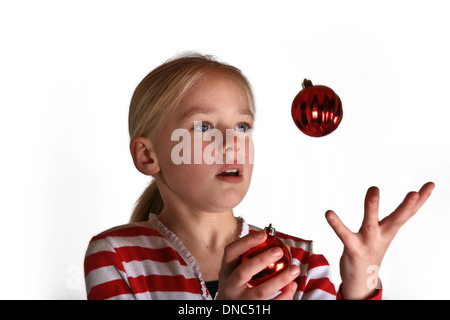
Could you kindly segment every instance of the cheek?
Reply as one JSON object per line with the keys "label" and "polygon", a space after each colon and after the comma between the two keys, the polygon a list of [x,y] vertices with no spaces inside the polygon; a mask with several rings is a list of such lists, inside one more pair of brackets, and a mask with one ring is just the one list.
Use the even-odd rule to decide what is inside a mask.
{"label": "cheek", "polygon": [[251,182],[253,169],[253,165],[246,165],[245,164],[244,169],[245,188],[249,188]]}
{"label": "cheek", "polygon": [[218,169],[214,166],[203,164],[184,164],[176,165],[172,164],[169,169],[169,173],[165,174],[167,185],[168,183],[173,190],[177,190],[191,197],[197,197],[197,194],[202,194],[206,191],[207,192],[212,191],[215,181],[215,176]]}
{"label": "cheek", "polygon": [[245,170],[246,168],[246,172],[248,172],[250,178],[252,176],[253,166],[253,164],[248,164],[247,166],[246,164]]}
{"label": "cheek", "polygon": [[250,135],[247,140],[249,142],[245,144],[245,159],[246,163],[250,164],[252,168],[253,168],[255,152],[254,143],[253,145],[253,140]]}
{"label": "cheek", "polygon": [[180,168],[180,175],[182,175],[184,180],[186,184],[190,184],[195,186],[197,184],[208,181],[212,175],[211,174],[211,168],[208,166],[201,164],[191,164],[189,165],[184,165],[183,168]]}

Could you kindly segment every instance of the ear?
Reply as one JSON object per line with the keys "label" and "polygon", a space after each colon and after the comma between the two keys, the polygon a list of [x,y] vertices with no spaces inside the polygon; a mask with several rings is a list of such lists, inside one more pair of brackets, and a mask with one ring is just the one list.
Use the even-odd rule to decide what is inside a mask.
{"label": "ear", "polygon": [[158,162],[155,149],[150,139],[142,137],[136,137],[131,140],[130,145],[130,151],[135,165],[138,170],[142,173],[146,175],[153,175],[159,172],[160,168]]}

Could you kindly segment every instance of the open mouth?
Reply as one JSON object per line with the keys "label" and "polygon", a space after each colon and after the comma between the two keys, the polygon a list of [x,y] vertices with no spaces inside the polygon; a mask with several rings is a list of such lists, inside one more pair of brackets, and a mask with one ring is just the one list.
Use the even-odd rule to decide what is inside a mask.
{"label": "open mouth", "polygon": [[222,176],[239,176],[239,170],[237,169],[228,169],[218,175]]}
{"label": "open mouth", "polygon": [[243,165],[225,165],[217,175],[217,179],[218,178],[223,181],[228,182],[236,183],[244,181],[243,180]]}

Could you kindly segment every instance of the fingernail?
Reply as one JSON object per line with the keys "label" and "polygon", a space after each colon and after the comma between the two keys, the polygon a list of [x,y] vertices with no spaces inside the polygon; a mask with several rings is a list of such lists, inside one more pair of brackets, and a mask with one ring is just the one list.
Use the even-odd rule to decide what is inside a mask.
{"label": "fingernail", "polygon": [[282,250],[280,248],[276,247],[274,248],[272,248],[270,252],[271,252],[272,256],[277,257],[281,257],[282,253]]}
{"label": "fingernail", "polygon": [[265,233],[261,231],[262,232],[256,232],[254,235],[255,238],[257,239],[261,239],[265,237]]}

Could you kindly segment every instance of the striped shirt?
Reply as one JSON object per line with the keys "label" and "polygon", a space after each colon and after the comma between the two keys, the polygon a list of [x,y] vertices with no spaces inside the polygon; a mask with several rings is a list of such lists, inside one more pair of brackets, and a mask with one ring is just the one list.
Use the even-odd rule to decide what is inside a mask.
{"label": "striped shirt", "polygon": [[[86,288],[88,299],[186,299],[190,300],[199,299],[213,299],[206,286],[196,260],[177,237],[160,222],[156,215],[151,214],[149,220],[154,228],[147,227],[138,223],[120,226],[104,232],[92,238],[87,249],[84,263]],[[277,237],[283,240],[290,248],[293,259],[292,263],[298,265],[301,271],[300,276],[296,279],[298,286],[294,299],[336,299],[336,290],[330,278],[330,269],[327,261],[322,255],[314,254],[312,250],[312,241],[307,241],[277,232]],[[241,237],[261,229],[248,224],[241,218],[242,225]]]}

